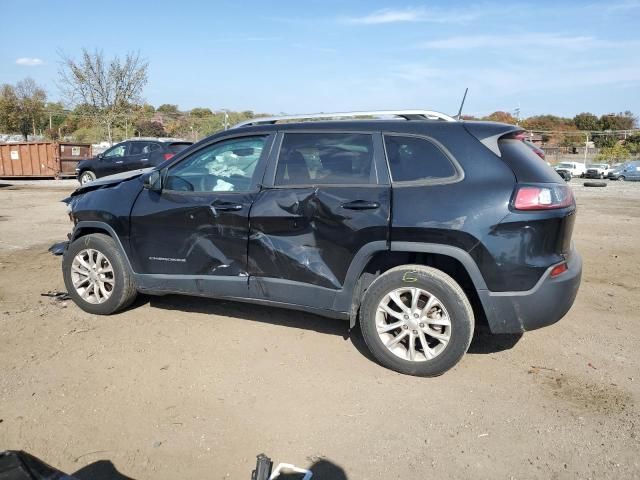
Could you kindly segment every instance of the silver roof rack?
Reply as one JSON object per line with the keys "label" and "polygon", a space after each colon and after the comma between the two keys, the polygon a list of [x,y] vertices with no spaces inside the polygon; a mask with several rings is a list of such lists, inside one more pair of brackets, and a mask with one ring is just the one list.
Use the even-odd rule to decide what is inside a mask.
{"label": "silver roof rack", "polygon": [[408,120],[441,120],[449,122],[457,121],[451,116],[436,111],[424,110],[376,110],[374,111],[331,112],[323,113],[301,114],[280,116],[256,118],[240,122],[231,128],[237,128],[245,126],[249,126],[269,124],[274,124],[281,121],[296,120],[323,119],[331,120],[341,118],[364,117],[399,117]]}

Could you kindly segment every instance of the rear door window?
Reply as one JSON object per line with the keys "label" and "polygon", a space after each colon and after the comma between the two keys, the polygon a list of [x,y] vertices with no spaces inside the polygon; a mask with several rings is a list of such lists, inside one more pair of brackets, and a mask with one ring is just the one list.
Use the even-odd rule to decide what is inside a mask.
{"label": "rear door window", "polygon": [[150,145],[154,145],[152,144],[153,143],[140,141],[130,142],[130,146],[128,155],[139,155],[144,153],[148,153]]}
{"label": "rear door window", "polygon": [[279,154],[275,181],[275,185],[352,185],[376,183],[375,169],[373,165],[373,144],[372,135],[356,133],[285,133]]}
{"label": "rear door window", "polygon": [[452,180],[458,178],[458,173],[452,161],[439,146],[427,139],[420,137],[397,135],[384,135],[386,153],[393,182],[440,181]]}

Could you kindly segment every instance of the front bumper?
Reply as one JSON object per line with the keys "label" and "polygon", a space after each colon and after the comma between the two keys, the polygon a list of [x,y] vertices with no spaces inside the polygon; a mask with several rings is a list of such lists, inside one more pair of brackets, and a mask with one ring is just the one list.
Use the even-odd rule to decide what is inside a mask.
{"label": "front bumper", "polygon": [[504,333],[511,334],[520,333],[550,325],[560,320],[569,310],[573,304],[580,286],[582,270],[582,260],[579,254],[573,249],[567,261],[568,270],[556,277],[549,276],[553,266],[549,268],[535,286],[530,290],[522,292],[493,292],[486,290],[478,291],[492,333],[500,334]]}
{"label": "front bumper", "polygon": [[603,175],[599,173],[591,173],[587,172],[585,175],[586,178],[603,178]]}

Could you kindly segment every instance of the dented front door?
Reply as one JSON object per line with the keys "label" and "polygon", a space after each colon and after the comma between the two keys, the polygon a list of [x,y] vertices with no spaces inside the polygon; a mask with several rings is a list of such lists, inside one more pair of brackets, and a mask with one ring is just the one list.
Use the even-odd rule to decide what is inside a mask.
{"label": "dented front door", "polygon": [[217,293],[205,291],[202,282],[217,277],[243,277],[246,288],[247,266],[247,244],[249,232],[249,211],[260,190],[258,182],[262,177],[264,165],[273,137],[269,135],[246,135],[221,140],[204,146],[176,164],[169,167],[165,175],[161,192],[144,189],[134,204],[131,214],[131,250],[135,255],[134,269],[140,274],[183,276],[174,280],[198,281],[203,294]]}

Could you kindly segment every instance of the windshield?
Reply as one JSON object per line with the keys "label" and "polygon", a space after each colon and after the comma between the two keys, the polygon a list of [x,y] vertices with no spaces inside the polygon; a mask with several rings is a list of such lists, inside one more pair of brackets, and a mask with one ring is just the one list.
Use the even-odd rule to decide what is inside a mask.
{"label": "windshield", "polygon": [[573,164],[569,163],[560,163],[556,166],[559,168],[569,168],[569,169],[573,168]]}

